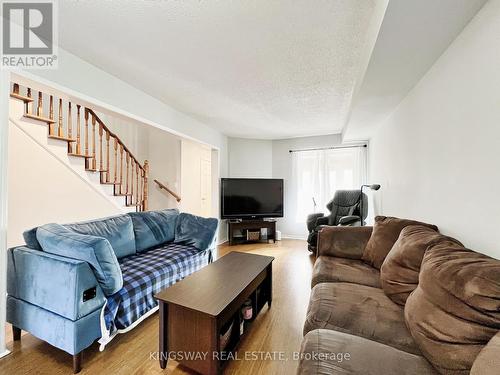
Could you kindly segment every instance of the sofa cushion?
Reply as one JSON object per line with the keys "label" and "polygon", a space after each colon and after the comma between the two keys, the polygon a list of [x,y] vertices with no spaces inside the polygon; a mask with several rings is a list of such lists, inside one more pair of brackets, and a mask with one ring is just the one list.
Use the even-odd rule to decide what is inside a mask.
{"label": "sofa cushion", "polygon": [[23,232],[23,237],[27,246],[28,247],[32,249],[41,251],[43,250],[40,245],[36,237],[36,234],[38,227],[34,227],[34,228],[27,230]]}
{"label": "sofa cushion", "polygon": [[498,332],[488,343],[481,351],[474,362],[471,370],[470,375],[498,375],[500,367],[500,332]]}
{"label": "sofa cushion", "polygon": [[297,374],[304,375],[320,374],[329,375],[437,375],[431,364],[424,357],[406,352],[365,338],[336,331],[321,329],[317,329],[306,334],[302,342]]}
{"label": "sofa cushion", "polygon": [[464,248],[458,245],[438,243],[428,249],[423,259],[418,287],[409,297],[405,306],[405,316],[407,324],[415,340],[426,357],[442,374],[468,374],[476,357],[481,350],[500,328],[500,261]]}
{"label": "sofa cushion", "polygon": [[380,274],[382,287],[385,293],[395,302],[400,305],[404,306],[409,295],[418,285],[420,269],[423,257],[427,248],[433,244],[440,242],[444,242],[461,246],[460,242],[449,237],[444,236],[429,227],[413,225],[404,228],[396,242],[385,259],[382,265]]}
{"label": "sofa cushion", "polygon": [[180,213],[176,225],[174,242],[195,247],[200,250],[205,250],[210,248],[215,245],[216,233],[217,235],[218,220],[214,218],[205,218],[185,213]]}
{"label": "sofa cushion", "polygon": [[174,240],[175,234],[176,223],[179,212],[177,209],[164,209],[166,210],[156,211],[135,212],[127,214],[132,218],[135,239],[135,245],[137,252],[141,252]]}
{"label": "sofa cushion", "polygon": [[313,270],[312,277],[312,287],[323,282],[346,282],[370,286],[380,288],[380,276],[379,271],[360,260],[342,258],[326,256],[321,256],[316,259]]}
{"label": "sofa cushion", "polygon": [[388,298],[381,289],[362,285],[347,283],[322,283],[316,285],[312,290],[304,330],[304,334],[315,329],[321,328],[330,329],[359,336],[385,344],[407,352],[416,354],[420,353],[405,323],[403,309]]}
{"label": "sofa cushion", "polygon": [[136,253],[134,234],[132,220],[128,215],[120,215],[96,220],[75,223],[65,224],[64,227],[68,228],[75,232],[86,235],[102,237],[108,240],[117,257],[120,258]]}
{"label": "sofa cushion", "polygon": [[367,244],[363,253],[362,259],[367,263],[378,269],[380,269],[385,258],[398,238],[402,229],[407,226],[412,225],[423,225],[436,231],[439,229],[434,225],[428,224],[416,221],[383,216],[376,216],[372,234]]}
{"label": "sofa cushion", "polygon": [[127,329],[159,304],[154,295],[164,289],[172,285],[205,266],[211,261],[211,251],[199,251],[195,247],[171,243],[167,243],[157,248],[146,251],[121,259],[119,263],[123,276],[123,287],[118,292],[107,298],[107,304],[104,311],[104,317],[107,329],[113,332],[117,329]]}
{"label": "sofa cushion", "polygon": [[99,283],[103,291],[106,295],[110,295],[116,292],[122,287],[123,283],[122,275],[117,258],[108,240],[102,237],[81,234],[73,231],[68,228],[58,224],[47,224],[37,228],[37,238],[44,251],[50,253],[55,254],[74,259],[85,261],[90,264]]}

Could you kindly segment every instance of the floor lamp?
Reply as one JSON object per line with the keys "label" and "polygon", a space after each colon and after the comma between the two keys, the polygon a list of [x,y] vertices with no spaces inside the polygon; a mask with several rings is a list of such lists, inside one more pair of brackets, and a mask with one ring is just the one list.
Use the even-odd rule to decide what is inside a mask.
{"label": "floor lamp", "polygon": [[363,207],[363,188],[367,187],[368,188],[375,191],[379,190],[381,186],[380,184],[363,184],[365,185],[361,185],[360,191],[361,189],[360,200],[360,212],[361,226],[364,226]]}

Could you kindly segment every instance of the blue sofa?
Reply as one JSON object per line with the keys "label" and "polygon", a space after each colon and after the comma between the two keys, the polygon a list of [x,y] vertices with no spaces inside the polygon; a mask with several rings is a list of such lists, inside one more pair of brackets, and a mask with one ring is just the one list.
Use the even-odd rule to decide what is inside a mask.
{"label": "blue sofa", "polygon": [[24,330],[72,355],[75,374],[81,367],[81,352],[98,339],[102,349],[117,333],[126,332],[158,309],[154,294],[210,263],[216,240],[218,221],[212,218],[207,219],[172,210],[162,210],[126,214],[92,221],[62,225],[48,224],[26,231],[24,235],[26,245],[8,250],[7,321],[13,325],[14,339],[20,339],[20,331]]}

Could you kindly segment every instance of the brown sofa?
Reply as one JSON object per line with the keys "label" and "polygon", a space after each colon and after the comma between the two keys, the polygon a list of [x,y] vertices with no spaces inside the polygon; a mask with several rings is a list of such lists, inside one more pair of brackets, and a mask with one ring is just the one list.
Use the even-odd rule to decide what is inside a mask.
{"label": "brown sofa", "polygon": [[[436,227],[422,223],[405,221],[402,226],[399,218],[377,218],[376,227],[379,231],[372,236],[373,227],[326,227],[320,233],[318,241],[318,255],[313,271],[311,296],[304,328],[304,337],[301,348],[298,374],[423,375],[429,374],[464,375],[500,374],[500,261],[464,248],[459,241],[440,235]],[[387,229],[386,224],[398,229],[388,237],[381,237]],[[373,246],[389,247],[376,250]],[[378,261],[370,262],[370,256]],[[367,254],[367,243],[371,253]]]}

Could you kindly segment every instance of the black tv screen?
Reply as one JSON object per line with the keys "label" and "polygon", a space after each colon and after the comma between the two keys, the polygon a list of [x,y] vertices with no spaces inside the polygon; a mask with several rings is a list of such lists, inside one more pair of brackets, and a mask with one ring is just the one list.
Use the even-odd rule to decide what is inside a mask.
{"label": "black tv screen", "polygon": [[221,181],[221,217],[224,219],[238,218],[243,219],[278,217],[283,217],[283,179],[259,179],[237,178],[223,178]]}

